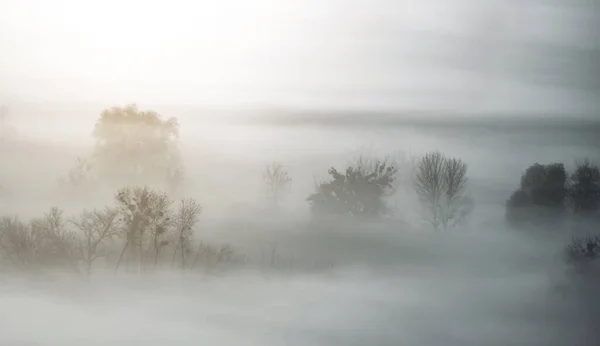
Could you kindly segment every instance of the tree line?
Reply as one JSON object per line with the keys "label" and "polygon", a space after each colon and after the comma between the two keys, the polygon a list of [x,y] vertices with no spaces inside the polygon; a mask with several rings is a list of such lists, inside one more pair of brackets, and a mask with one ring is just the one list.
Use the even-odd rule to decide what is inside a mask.
{"label": "tree line", "polygon": [[[185,199],[175,202],[172,198],[186,179],[185,170],[178,147],[179,123],[175,118],[165,119],[156,112],[139,110],[135,105],[109,108],[102,112],[94,128],[95,145],[88,156],[78,158],[68,173],[59,180],[63,187],[75,190],[103,181],[114,181],[126,187],[118,189],[110,206],[83,212],[73,218],[65,218],[61,209],[53,208],[41,217],[26,222],[16,217],[4,217],[0,225],[0,256],[15,268],[23,269],[61,267],[89,275],[95,262],[103,259],[117,272],[121,270],[142,272],[165,268],[214,268],[221,265],[238,265],[246,260],[229,246],[217,247],[202,243],[194,244],[194,234],[202,209],[194,199]],[[563,163],[535,164],[526,170],[521,179],[519,188],[507,199],[506,216],[508,224],[516,228],[556,226],[556,219],[598,216],[600,209],[600,175],[598,167],[588,160],[578,163],[575,171],[568,175]],[[328,218],[380,219],[395,214],[391,201],[398,188],[399,163],[390,158],[362,156],[342,168],[329,167],[327,178],[315,181],[314,191],[307,196],[307,204],[313,218],[317,220]],[[418,157],[411,168],[410,184],[417,199],[421,218],[432,230],[445,231],[465,224],[475,205],[469,190],[468,165],[462,160],[434,151]],[[293,180],[283,165],[274,163],[265,168],[262,176],[269,203],[275,207],[281,203]],[[565,251],[571,260],[577,257],[596,258],[599,241],[594,235],[573,240]],[[158,184],[164,188],[151,188]]]}

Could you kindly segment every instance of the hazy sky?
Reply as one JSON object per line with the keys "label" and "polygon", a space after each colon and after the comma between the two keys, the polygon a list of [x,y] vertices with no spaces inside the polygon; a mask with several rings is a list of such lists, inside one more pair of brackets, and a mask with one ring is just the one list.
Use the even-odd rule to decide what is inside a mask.
{"label": "hazy sky", "polygon": [[481,110],[586,111],[598,106],[593,92],[596,78],[588,77],[595,64],[586,43],[596,31],[591,26],[595,19],[588,8],[574,1],[426,0],[310,0],[299,1],[263,0],[221,0],[217,1],[151,0],[0,0],[0,99],[11,99],[122,103],[127,102],[171,104],[241,104],[395,108],[408,107]]}

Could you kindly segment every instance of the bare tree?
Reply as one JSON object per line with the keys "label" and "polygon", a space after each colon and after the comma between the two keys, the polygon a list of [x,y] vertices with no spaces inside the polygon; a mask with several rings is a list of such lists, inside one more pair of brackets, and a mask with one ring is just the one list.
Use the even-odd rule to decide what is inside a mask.
{"label": "bare tree", "polygon": [[30,223],[31,233],[42,237],[43,241],[41,247],[40,258],[44,260],[44,265],[57,266],[66,266],[76,273],[80,274],[78,264],[81,258],[79,251],[79,240],[75,232],[67,228],[65,220],[63,216],[63,211],[57,207],[53,207],[43,217],[34,219]]}
{"label": "bare tree", "polygon": [[282,196],[288,189],[291,183],[292,179],[290,178],[288,173],[282,165],[277,163],[273,163],[267,166],[263,172],[263,179],[266,186],[269,199],[273,206],[277,206]]}
{"label": "bare tree", "polygon": [[173,253],[172,266],[174,265],[177,253],[179,252],[181,257],[181,264],[182,268],[185,268],[185,255],[191,251],[191,243],[193,235],[193,228],[197,222],[202,209],[198,203],[192,199],[185,199],[180,202],[179,207],[175,215],[175,219],[174,223],[177,231],[177,243]]}
{"label": "bare tree", "polygon": [[[170,198],[166,194],[152,190],[147,187],[120,188],[115,197],[123,225],[121,235],[125,240],[124,244],[116,264],[115,271],[118,271],[120,265],[126,252],[136,249],[139,262],[140,273],[144,266],[144,246],[147,241],[146,235],[150,234],[153,245],[162,243],[161,237],[165,234],[170,218],[169,208],[172,203]],[[154,256],[159,256],[156,246]]]}
{"label": "bare tree", "polygon": [[16,217],[3,217],[0,223],[0,247],[2,250],[2,255],[14,265],[21,269],[30,268],[37,265],[38,259],[41,254],[44,243],[44,236],[41,232],[37,232],[32,229],[31,224],[25,223],[20,220]]}
{"label": "bare tree", "polygon": [[83,259],[88,277],[91,275],[92,266],[94,261],[100,257],[108,255],[106,249],[102,247],[104,241],[109,239],[116,235],[118,230],[118,210],[115,208],[106,208],[102,210],[83,211],[78,218],[69,221],[74,225],[83,233],[83,240],[79,248]]}
{"label": "bare tree", "polygon": [[456,226],[466,218],[472,209],[472,204],[471,200],[467,194],[467,164],[458,159],[445,157],[441,152],[431,152],[422,157],[419,161],[417,166],[417,170],[414,181],[414,187],[419,197],[424,210],[424,218],[436,229],[446,229]]}
{"label": "bare tree", "polygon": [[69,230],[66,226],[60,209],[52,208],[42,217],[36,218],[27,223],[21,222],[18,218],[4,217],[0,224],[0,244],[4,256],[8,258],[12,263],[18,267],[26,269],[36,269],[44,267],[67,267],[79,274],[78,264],[80,257],[77,251],[78,247],[78,240],[75,233]]}
{"label": "bare tree", "polygon": [[68,172],[66,176],[61,176],[58,180],[58,182],[62,187],[73,188],[75,189],[80,188],[86,184],[95,180],[93,162],[87,158],[77,157],[74,165]]}

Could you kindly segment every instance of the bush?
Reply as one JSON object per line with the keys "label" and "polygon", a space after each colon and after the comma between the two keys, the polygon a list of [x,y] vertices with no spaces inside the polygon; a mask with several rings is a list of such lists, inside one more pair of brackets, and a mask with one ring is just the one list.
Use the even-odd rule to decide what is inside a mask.
{"label": "bush", "polygon": [[573,266],[580,271],[584,271],[590,268],[596,263],[600,256],[600,236],[594,235],[588,235],[580,237],[574,237],[571,243],[566,247],[565,252],[567,263]]}

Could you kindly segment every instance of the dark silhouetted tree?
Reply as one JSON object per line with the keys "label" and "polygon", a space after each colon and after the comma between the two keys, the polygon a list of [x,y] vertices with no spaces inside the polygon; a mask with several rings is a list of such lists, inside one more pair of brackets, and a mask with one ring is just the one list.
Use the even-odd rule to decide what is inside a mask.
{"label": "dark silhouetted tree", "polygon": [[467,193],[467,164],[458,159],[445,157],[441,152],[432,152],[424,155],[418,162],[414,182],[414,186],[423,208],[423,215],[426,221],[432,225],[434,229],[447,229],[459,225],[468,215],[472,208],[472,202]]}
{"label": "dark silhouetted tree", "polygon": [[360,217],[379,217],[390,211],[384,198],[394,191],[394,182],[397,168],[387,160],[373,160],[367,165],[364,160],[349,166],[342,174],[332,166],[328,172],[331,177],[330,181],[316,183],[316,192],[307,197],[313,215],[350,215]]}
{"label": "dark silhouetted tree", "polygon": [[506,215],[509,222],[514,225],[518,225],[524,222],[529,223],[537,223],[550,220],[564,215],[567,192],[566,184],[567,180],[567,175],[563,163],[555,163],[544,165],[537,163],[528,168],[521,178],[521,182],[519,190],[515,191],[508,200],[506,206]]}
{"label": "dark silhouetted tree", "polygon": [[596,213],[600,210],[600,170],[598,166],[593,164],[588,160],[585,160],[582,162],[577,164],[575,171],[571,176],[571,181],[572,183],[569,189],[569,201],[574,213],[579,214],[588,215]]}

